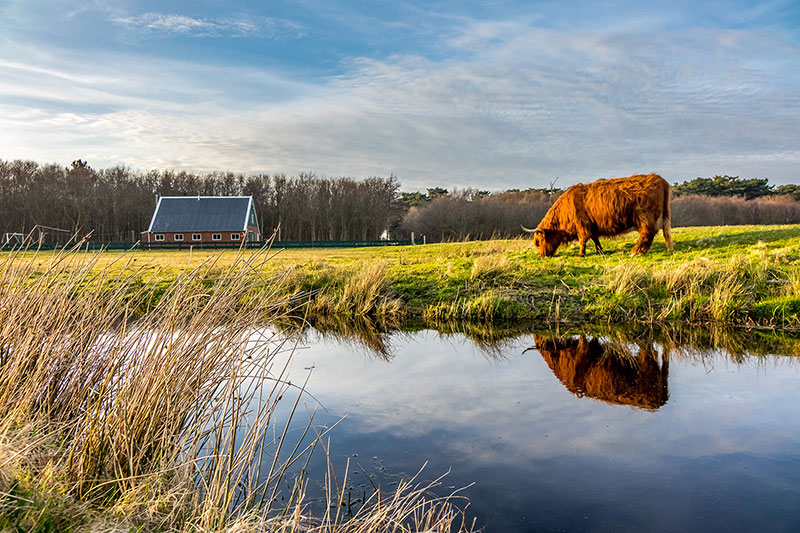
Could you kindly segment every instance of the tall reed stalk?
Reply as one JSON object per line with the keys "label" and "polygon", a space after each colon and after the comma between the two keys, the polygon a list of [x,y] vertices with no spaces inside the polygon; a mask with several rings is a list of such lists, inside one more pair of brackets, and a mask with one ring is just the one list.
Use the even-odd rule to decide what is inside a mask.
{"label": "tall reed stalk", "polygon": [[[48,520],[57,529],[78,524],[117,523],[150,530],[233,530],[354,531],[413,530],[419,525],[446,532],[459,514],[448,499],[436,502],[415,488],[395,493],[400,502],[387,506],[383,495],[362,508],[360,520],[351,524],[337,516],[311,521],[303,497],[307,479],[289,480],[290,467],[299,468],[327,430],[315,427],[311,416],[297,442],[288,436],[295,409],[285,421],[274,418],[280,398],[294,396],[296,409],[306,385],[287,382],[287,364],[278,365],[274,356],[288,340],[256,326],[291,306],[280,300],[280,279],[264,278],[260,267],[267,254],[240,254],[225,271],[214,267],[214,260],[182,273],[165,288],[147,266],[135,266],[130,255],[118,256],[124,274],[112,280],[96,265],[101,253],[86,253],[78,246],[43,256],[18,250],[0,258],[0,526],[35,529]],[[279,487],[294,483],[294,488],[278,506]],[[135,321],[129,320],[143,309],[149,309]],[[153,294],[163,292],[154,304]]]}

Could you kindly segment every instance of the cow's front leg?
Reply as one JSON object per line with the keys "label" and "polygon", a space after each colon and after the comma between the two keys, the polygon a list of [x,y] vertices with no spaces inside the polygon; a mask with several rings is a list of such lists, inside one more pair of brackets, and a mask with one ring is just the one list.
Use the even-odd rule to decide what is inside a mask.
{"label": "cow's front leg", "polygon": [[596,237],[592,237],[592,239],[595,245],[596,251],[599,254],[603,254],[603,250],[598,238]]}
{"label": "cow's front leg", "polygon": [[649,249],[651,245],[656,231],[652,228],[646,227],[639,229],[640,236],[638,240],[631,253],[631,257],[638,254],[645,254]]}
{"label": "cow's front leg", "polygon": [[580,238],[580,248],[578,256],[580,257],[584,257],[585,255],[585,251],[587,240],[586,238]]}

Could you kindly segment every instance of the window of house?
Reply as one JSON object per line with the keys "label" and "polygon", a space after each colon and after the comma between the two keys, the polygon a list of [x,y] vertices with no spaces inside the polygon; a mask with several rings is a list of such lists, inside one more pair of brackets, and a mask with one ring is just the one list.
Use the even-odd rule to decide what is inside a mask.
{"label": "window of house", "polygon": [[240,234],[238,233],[231,233],[231,235],[230,237],[232,241],[236,241],[240,240]]}
{"label": "window of house", "polygon": [[177,241],[183,241],[184,239],[184,235],[182,234],[175,234],[174,236],[174,240]]}
{"label": "window of house", "polygon": [[193,233],[192,236],[192,240],[195,241],[201,241],[202,239],[202,235],[199,233]]}
{"label": "window of house", "polygon": [[212,240],[215,241],[220,241],[221,239],[221,234],[219,233],[212,233]]}
{"label": "window of house", "polygon": [[154,240],[157,241],[164,241],[165,239],[165,238],[164,234],[154,234]]}

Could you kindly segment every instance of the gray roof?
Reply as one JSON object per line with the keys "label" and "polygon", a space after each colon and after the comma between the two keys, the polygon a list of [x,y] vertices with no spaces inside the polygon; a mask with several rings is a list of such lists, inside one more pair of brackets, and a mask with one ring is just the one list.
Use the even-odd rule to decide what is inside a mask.
{"label": "gray roof", "polygon": [[248,196],[232,197],[220,197],[193,196],[189,197],[160,197],[148,231],[157,232],[245,231],[252,198]]}

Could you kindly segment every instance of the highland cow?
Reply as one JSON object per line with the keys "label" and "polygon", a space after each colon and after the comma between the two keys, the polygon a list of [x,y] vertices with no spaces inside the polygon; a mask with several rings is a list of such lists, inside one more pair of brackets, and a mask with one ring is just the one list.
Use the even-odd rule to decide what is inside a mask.
{"label": "highland cow", "polygon": [[579,258],[585,256],[586,242],[590,239],[594,242],[597,253],[604,253],[598,237],[615,236],[637,229],[639,237],[630,255],[647,253],[661,225],[666,245],[671,252],[674,248],[671,237],[670,208],[670,186],[667,181],[655,174],[612,179],[601,179],[588,184],[576,184],[565,191],[556,201],[535,229],[522,228],[526,231],[534,234],[534,245],[542,257],[554,255],[560,245],[577,239],[580,244]]}

